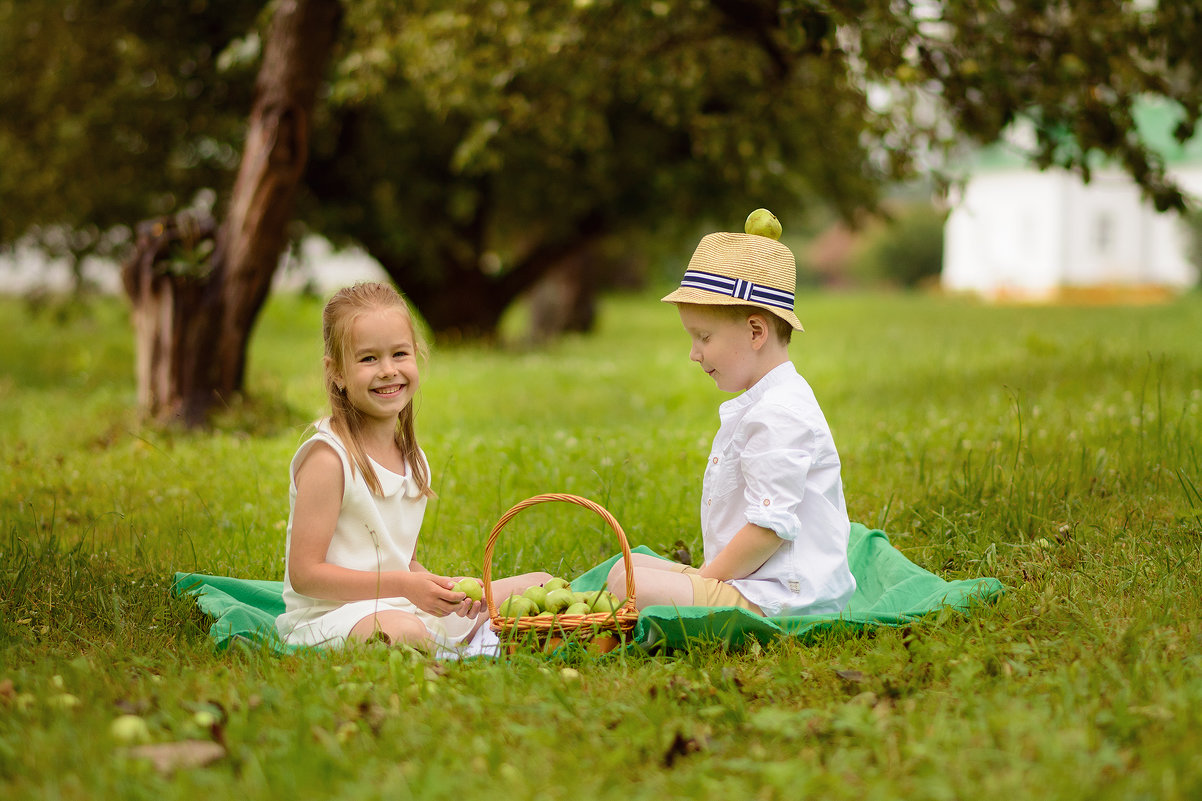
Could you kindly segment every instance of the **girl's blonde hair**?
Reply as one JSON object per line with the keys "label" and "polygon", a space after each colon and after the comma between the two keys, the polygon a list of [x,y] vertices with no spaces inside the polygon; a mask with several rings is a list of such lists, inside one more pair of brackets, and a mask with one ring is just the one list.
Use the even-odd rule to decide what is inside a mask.
{"label": "girl's blonde hair", "polygon": [[[355,320],[366,312],[393,309],[401,311],[409,322],[418,358],[426,358],[427,349],[406,302],[393,287],[382,283],[364,282],[340,289],[327,303],[323,312],[323,329],[325,380],[331,411],[331,428],[345,444],[352,459],[352,476],[356,466],[362,472],[369,487],[375,494],[383,494],[379,479],[361,443],[363,415],[350,401],[345,391],[338,386],[339,376],[346,376],[346,364],[351,345],[351,333]],[[411,401],[398,415],[394,438],[402,456],[423,495],[434,498],[427,465],[421,457],[415,433],[413,405]]]}

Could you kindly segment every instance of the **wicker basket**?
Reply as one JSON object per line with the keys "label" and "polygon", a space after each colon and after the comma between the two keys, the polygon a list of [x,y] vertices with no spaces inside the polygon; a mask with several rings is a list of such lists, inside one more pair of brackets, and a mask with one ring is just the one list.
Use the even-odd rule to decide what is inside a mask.
{"label": "wicker basket", "polygon": [[[627,539],[619,523],[608,511],[591,500],[570,494],[550,493],[534,496],[518,503],[501,516],[490,533],[485,549],[482,575],[484,595],[490,619],[490,625],[511,653],[523,644],[549,651],[566,642],[579,642],[591,651],[603,653],[613,649],[628,635],[638,618],[635,602],[635,590],[632,558]],[[617,536],[625,566],[628,598],[616,611],[548,617],[501,617],[493,595],[491,577],[493,550],[500,531],[522,510],[535,505],[552,501],[568,502],[587,508],[603,518]]]}

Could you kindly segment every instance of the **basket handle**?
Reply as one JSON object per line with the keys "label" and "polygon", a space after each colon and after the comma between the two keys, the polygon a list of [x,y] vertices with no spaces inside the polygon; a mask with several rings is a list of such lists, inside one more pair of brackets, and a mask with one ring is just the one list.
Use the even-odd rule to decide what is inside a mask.
{"label": "basket handle", "polygon": [[623,606],[630,612],[636,612],[634,574],[631,551],[624,531],[614,516],[603,507],[587,498],[565,493],[545,493],[528,498],[514,505],[501,516],[490,532],[485,548],[482,578],[484,593],[490,619],[495,619],[498,615],[492,591],[491,575],[493,550],[500,531],[521,511],[531,506],[546,502],[559,501],[571,503],[589,509],[601,517],[607,523],[617,536],[621,548],[625,569],[628,596]]}

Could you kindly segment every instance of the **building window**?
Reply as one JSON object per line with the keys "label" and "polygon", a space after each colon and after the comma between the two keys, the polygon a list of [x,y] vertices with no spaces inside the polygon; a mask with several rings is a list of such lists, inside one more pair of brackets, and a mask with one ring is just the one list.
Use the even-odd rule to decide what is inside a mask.
{"label": "building window", "polygon": [[1106,212],[1102,212],[1095,216],[1094,233],[1094,241],[1096,254],[1106,254],[1110,249],[1112,245],[1114,237],[1114,225],[1112,215]]}

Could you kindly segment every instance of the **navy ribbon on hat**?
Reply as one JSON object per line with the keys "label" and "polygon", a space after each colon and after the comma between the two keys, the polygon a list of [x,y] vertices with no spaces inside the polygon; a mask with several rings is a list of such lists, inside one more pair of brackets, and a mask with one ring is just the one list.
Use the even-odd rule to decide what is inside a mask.
{"label": "navy ribbon on hat", "polygon": [[743,279],[729,277],[696,270],[687,270],[681,281],[681,287],[696,288],[727,295],[754,303],[792,310],[794,306],[794,293],[759,284]]}

